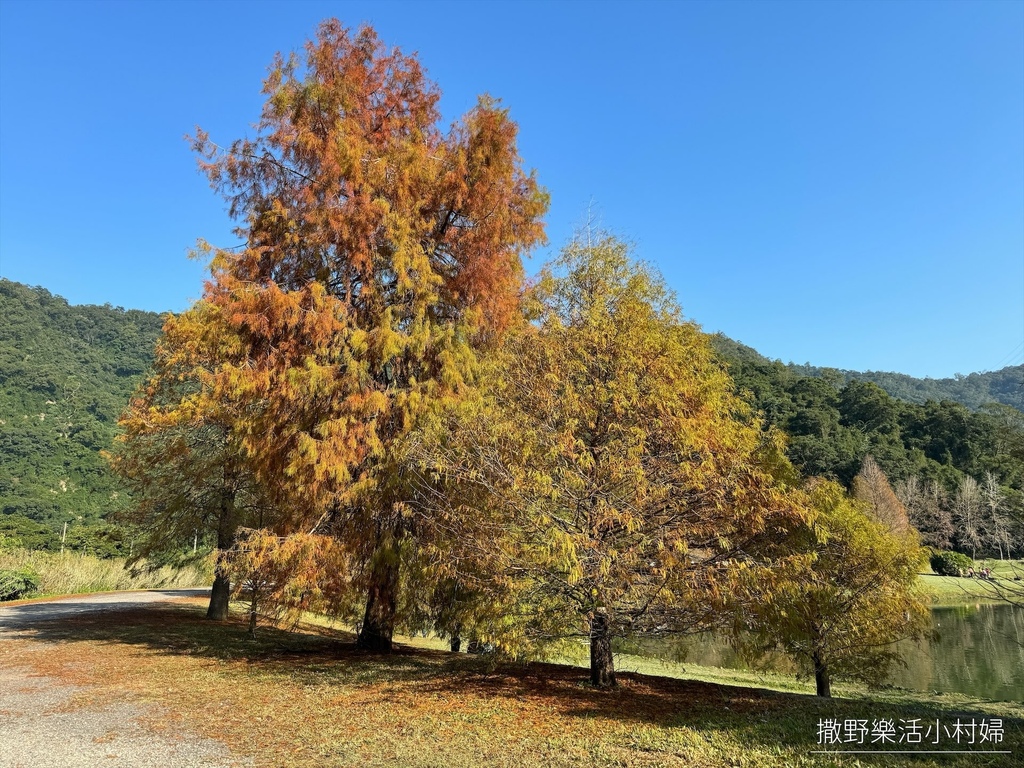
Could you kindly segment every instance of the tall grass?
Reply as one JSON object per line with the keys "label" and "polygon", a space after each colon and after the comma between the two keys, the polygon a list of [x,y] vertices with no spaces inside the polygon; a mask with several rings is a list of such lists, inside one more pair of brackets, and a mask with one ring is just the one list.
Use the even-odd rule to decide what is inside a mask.
{"label": "tall grass", "polygon": [[207,559],[180,567],[162,566],[149,568],[144,562],[135,563],[130,569],[123,558],[101,559],[93,556],[68,552],[61,554],[21,549],[0,550],[0,570],[28,569],[39,575],[39,595],[58,595],[123,590],[205,586],[213,582],[212,563]]}

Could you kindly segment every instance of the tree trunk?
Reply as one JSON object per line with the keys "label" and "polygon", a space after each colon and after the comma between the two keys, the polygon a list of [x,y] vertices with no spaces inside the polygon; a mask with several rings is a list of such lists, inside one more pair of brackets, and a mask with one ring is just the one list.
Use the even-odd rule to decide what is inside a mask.
{"label": "tree trunk", "polygon": [[219,559],[215,569],[215,576],[212,588],[209,606],[205,618],[216,621],[223,621],[228,619],[230,591],[230,579]]}
{"label": "tree trunk", "polygon": [[459,653],[461,649],[461,635],[460,637],[461,628],[461,624],[456,624],[450,642],[450,650],[454,653]]}
{"label": "tree trunk", "polygon": [[250,604],[249,613],[248,631],[249,635],[252,639],[256,639],[257,615],[257,599],[254,591]]}
{"label": "tree trunk", "polygon": [[591,619],[590,628],[591,682],[595,687],[608,688],[617,686],[614,668],[609,617],[606,609],[600,607]]}
{"label": "tree trunk", "polygon": [[831,698],[830,676],[827,664],[823,660],[819,651],[814,651],[812,655],[816,686],[816,695],[819,697]]}
{"label": "tree trunk", "polygon": [[225,487],[222,491],[218,521],[217,542],[218,555],[215,567],[215,576],[206,618],[217,621],[224,621],[228,619],[230,594],[230,580],[223,558],[225,552],[233,546],[236,524],[234,511],[234,493],[229,482],[231,474],[225,469]]}
{"label": "tree trunk", "polygon": [[357,640],[357,648],[370,651],[388,653],[392,650],[392,640],[397,609],[398,565],[388,556],[392,553],[378,551],[378,556],[372,567],[371,576],[363,622]]}

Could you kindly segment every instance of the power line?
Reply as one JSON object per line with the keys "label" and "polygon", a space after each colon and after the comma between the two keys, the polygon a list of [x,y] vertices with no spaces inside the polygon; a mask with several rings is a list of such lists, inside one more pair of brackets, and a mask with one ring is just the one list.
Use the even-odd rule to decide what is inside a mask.
{"label": "power line", "polygon": [[1009,365],[1014,365],[1018,357],[1024,353],[1024,340],[1023,340],[1015,346],[1012,351],[1001,360],[992,370],[998,370]]}

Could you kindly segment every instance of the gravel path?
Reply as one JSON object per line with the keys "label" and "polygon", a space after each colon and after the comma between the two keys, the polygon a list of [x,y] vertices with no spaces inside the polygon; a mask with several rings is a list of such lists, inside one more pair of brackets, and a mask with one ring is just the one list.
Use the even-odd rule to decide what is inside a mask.
{"label": "gravel path", "polygon": [[[116,700],[99,707],[77,707],[72,700],[82,689],[55,678],[38,674],[31,666],[0,666],[0,768],[90,768],[95,765],[116,768],[242,768],[252,764],[247,760],[233,756],[224,744],[195,733],[180,730],[172,734],[159,733],[145,724],[159,720],[164,713],[155,705]],[[165,590],[80,596],[55,601],[0,608],[0,642],[8,652],[18,647],[7,643],[25,643],[25,651],[45,652],[45,643],[17,639],[19,630],[86,612],[123,610],[175,598],[207,595],[208,590]],[[6,656],[18,663],[17,652]]]}

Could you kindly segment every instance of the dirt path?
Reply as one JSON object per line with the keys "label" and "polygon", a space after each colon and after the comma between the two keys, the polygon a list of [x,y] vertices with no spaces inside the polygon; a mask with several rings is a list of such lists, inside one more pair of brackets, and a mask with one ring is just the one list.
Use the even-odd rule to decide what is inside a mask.
{"label": "dirt path", "polygon": [[162,590],[91,595],[0,608],[0,768],[90,768],[97,765],[113,768],[240,768],[251,765],[247,760],[233,756],[224,744],[185,729],[160,727],[165,714],[158,706],[130,700],[86,703],[85,689],[37,672],[32,660],[46,654],[52,644],[28,639],[21,635],[46,622],[58,621],[87,612],[109,612],[111,621],[116,621],[121,610],[184,597],[204,596],[208,590]]}

